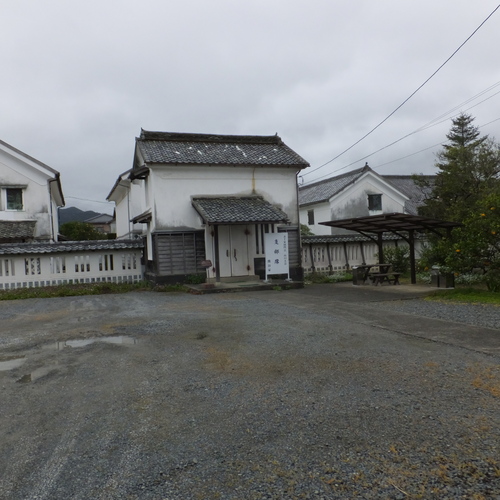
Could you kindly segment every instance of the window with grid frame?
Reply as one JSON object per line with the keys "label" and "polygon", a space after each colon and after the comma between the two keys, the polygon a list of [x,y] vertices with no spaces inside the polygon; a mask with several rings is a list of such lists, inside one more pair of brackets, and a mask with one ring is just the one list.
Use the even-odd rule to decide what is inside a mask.
{"label": "window with grid frame", "polygon": [[382,194],[369,194],[368,197],[368,205],[369,211],[381,211],[382,209]]}
{"label": "window with grid frame", "polygon": [[23,211],[23,188],[5,188],[6,210],[15,211]]}
{"label": "window with grid frame", "polygon": [[2,198],[3,210],[20,211],[24,210],[23,197],[23,188],[17,187],[3,187],[3,193]]}

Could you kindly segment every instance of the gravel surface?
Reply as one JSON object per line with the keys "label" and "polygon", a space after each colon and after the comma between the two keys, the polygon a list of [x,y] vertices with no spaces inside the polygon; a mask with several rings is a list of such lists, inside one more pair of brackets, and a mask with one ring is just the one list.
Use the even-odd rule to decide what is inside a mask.
{"label": "gravel surface", "polygon": [[378,305],[389,310],[420,316],[445,320],[476,326],[482,326],[487,328],[500,329],[500,306],[487,304],[466,304],[450,303],[441,301],[418,299],[411,299],[409,300],[399,300],[379,302]]}
{"label": "gravel surface", "polygon": [[[0,372],[0,499],[208,499],[467,498],[500,498],[500,356],[455,346],[452,338],[438,343],[397,331],[421,327],[423,315],[444,318],[453,313],[448,304],[377,297],[353,303],[350,289],[312,287],[300,290],[194,296],[182,294],[137,293],[104,296],[20,301],[0,304],[0,364],[23,358],[22,366]],[[460,322],[479,325],[471,316],[479,310],[474,306],[460,311]],[[473,331],[495,341],[500,330],[477,329]],[[443,321],[426,320],[425,329],[444,330]],[[449,331],[472,328],[455,322]]]}

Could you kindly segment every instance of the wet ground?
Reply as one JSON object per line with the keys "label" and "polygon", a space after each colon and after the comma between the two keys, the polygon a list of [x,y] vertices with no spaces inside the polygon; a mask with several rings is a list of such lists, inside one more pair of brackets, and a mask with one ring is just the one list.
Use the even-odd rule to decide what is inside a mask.
{"label": "wet ground", "polygon": [[500,498],[500,404],[500,330],[402,313],[392,307],[396,301],[416,301],[429,290],[398,287],[361,288],[343,285],[317,285],[298,290],[205,295],[145,293],[0,302],[0,499],[268,498]]}

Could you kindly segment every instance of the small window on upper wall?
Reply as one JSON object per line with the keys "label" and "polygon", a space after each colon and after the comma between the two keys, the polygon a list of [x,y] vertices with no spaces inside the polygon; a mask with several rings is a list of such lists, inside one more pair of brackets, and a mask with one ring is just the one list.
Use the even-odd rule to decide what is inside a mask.
{"label": "small window on upper wall", "polygon": [[382,195],[380,194],[369,194],[368,197],[368,205],[369,211],[381,211],[382,209]]}
{"label": "small window on upper wall", "polygon": [[308,221],[308,225],[313,225],[315,224],[314,215],[314,210],[312,209],[307,211]]}
{"label": "small window on upper wall", "polygon": [[6,196],[6,209],[14,211],[23,211],[23,188],[5,188]]}

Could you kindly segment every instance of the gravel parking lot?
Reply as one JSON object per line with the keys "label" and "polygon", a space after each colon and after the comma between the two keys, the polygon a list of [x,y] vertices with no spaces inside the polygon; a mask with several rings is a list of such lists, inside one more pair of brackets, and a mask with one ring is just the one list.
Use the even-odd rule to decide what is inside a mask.
{"label": "gravel parking lot", "polygon": [[475,498],[500,498],[500,308],[428,304],[412,292],[341,284],[312,286],[299,290],[233,293],[195,296],[177,293],[144,293],[0,302],[0,499],[198,499]]}

